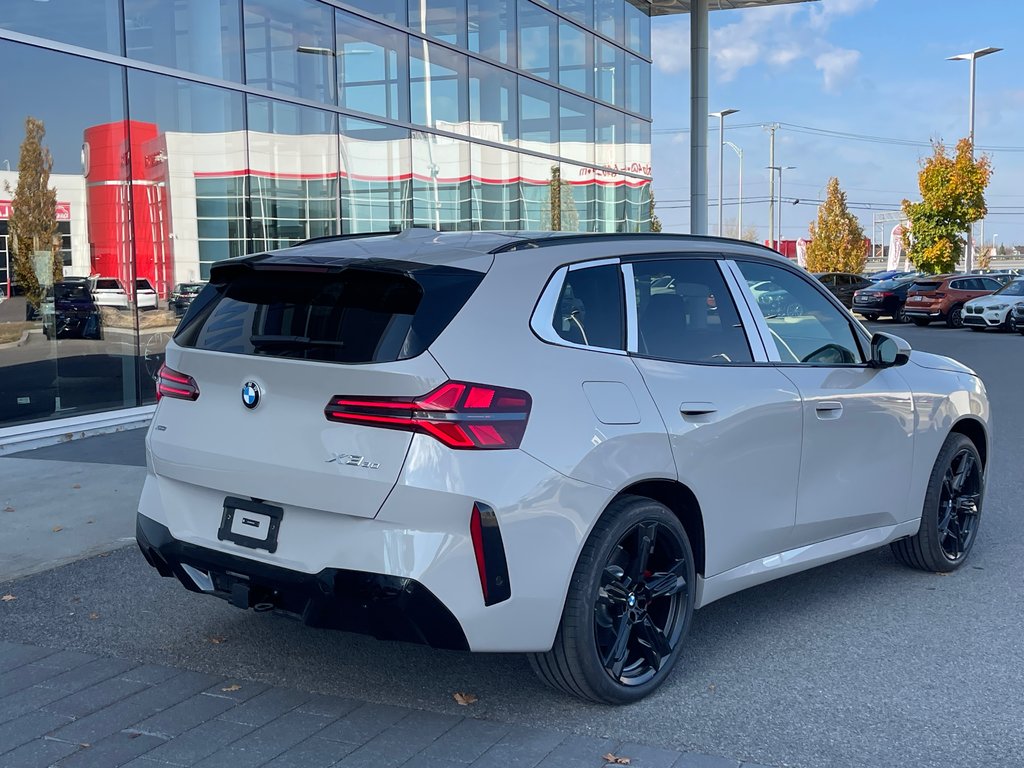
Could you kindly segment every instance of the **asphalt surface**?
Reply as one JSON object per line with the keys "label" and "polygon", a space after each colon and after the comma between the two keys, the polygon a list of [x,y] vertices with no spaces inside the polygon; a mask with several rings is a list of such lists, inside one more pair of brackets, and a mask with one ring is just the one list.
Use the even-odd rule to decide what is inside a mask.
{"label": "asphalt surface", "polygon": [[[950,576],[918,573],[900,566],[885,548],[727,597],[698,612],[675,674],[656,695],[625,709],[593,706],[552,693],[535,680],[525,659],[517,656],[452,653],[307,628],[276,616],[241,612],[220,601],[186,592],[174,580],[160,579],[131,547],[0,585],[18,598],[0,605],[0,639],[120,656],[313,691],[464,715],[451,698],[455,690],[477,694],[473,716],[777,765],[810,766],[1024,766],[1024,541],[1019,523],[1024,486],[1024,336],[875,324],[905,337],[917,348],[957,357],[984,376],[992,403],[995,434],[982,527],[969,564]],[[870,478],[864,478],[864,494],[872,493]]]}

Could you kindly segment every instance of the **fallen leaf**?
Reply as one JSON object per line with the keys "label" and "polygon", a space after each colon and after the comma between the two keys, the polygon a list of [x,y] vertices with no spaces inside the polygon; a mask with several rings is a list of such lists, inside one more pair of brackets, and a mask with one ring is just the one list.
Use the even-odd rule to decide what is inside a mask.
{"label": "fallen leaf", "polygon": [[467,706],[477,702],[479,698],[475,695],[470,693],[457,692],[453,694],[454,701],[461,706]]}
{"label": "fallen leaf", "polygon": [[63,526],[57,525],[52,528],[52,531],[56,533],[57,532],[59,532],[63,530]]}
{"label": "fallen leaf", "polygon": [[15,508],[11,506],[7,505],[3,510],[5,512],[14,512]]}
{"label": "fallen leaf", "polygon": [[86,521],[86,524],[93,524],[94,522],[94,520],[90,520],[92,519]]}
{"label": "fallen leaf", "polygon": [[207,638],[210,643],[215,644],[219,644],[223,643],[227,639],[223,636],[215,635]]}
{"label": "fallen leaf", "polygon": [[13,601],[17,599],[13,594],[8,593],[0,597],[0,601],[9,602]]}
{"label": "fallen leaf", "polygon": [[629,765],[632,760],[628,757],[617,756],[611,753],[606,753],[603,757],[607,764],[622,765]]}
{"label": "fallen leaf", "polygon": [[240,690],[242,686],[238,684],[232,684],[228,686],[221,689],[224,692],[234,692]]}
{"label": "fallen leaf", "polygon": [[944,577],[949,575],[949,573],[947,572],[936,572],[936,574],[935,575]]}
{"label": "fallen leaf", "polygon": [[76,483],[71,486],[72,489],[80,489],[81,487],[81,485]]}
{"label": "fallen leaf", "polygon": [[709,684],[707,688],[708,692],[713,693],[714,693],[716,689],[716,685],[712,683],[713,684]]}
{"label": "fallen leaf", "polygon": [[99,618],[99,614],[95,612],[91,612],[88,618],[91,620],[96,620]]}
{"label": "fallen leaf", "polygon": [[80,745],[78,746],[85,748],[90,748],[92,744],[83,742],[78,744]]}

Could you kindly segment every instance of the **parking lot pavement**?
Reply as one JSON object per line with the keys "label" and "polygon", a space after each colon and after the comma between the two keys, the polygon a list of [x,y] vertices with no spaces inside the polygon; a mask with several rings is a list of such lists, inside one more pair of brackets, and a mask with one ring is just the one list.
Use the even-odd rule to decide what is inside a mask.
{"label": "parking lot pavement", "polygon": [[[939,768],[1021,765],[1024,748],[1024,646],[1021,639],[1024,544],[1018,519],[1024,487],[1019,458],[1024,454],[1024,337],[877,323],[871,327],[903,335],[917,348],[957,357],[984,376],[992,402],[994,434],[983,525],[969,565],[950,576],[918,573],[899,566],[885,548],[745,591],[699,610],[674,676],[652,697],[631,707],[611,708],[581,703],[544,689],[521,656],[460,654],[307,628],[276,616],[239,611],[220,601],[190,593],[171,580],[158,578],[133,549],[125,548],[0,584],[0,592],[17,598],[0,604],[0,640],[37,645],[146,664],[160,664],[243,683],[329,696],[471,720],[460,728],[525,728],[537,736],[536,748],[491,747],[488,765],[536,764],[547,747],[548,766],[590,765],[594,746],[610,742],[636,765],[671,765],[681,751],[773,765]],[[43,709],[51,700],[38,702],[16,731],[44,728],[59,714]],[[315,765],[316,740],[289,757],[295,765]],[[445,763],[418,755],[409,765],[467,764],[471,749]],[[61,476],[57,461],[35,459],[50,480]],[[479,697],[470,707],[458,707],[451,696],[464,691]],[[75,465],[93,450],[87,441],[62,447],[78,453]],[[42,764],[66,746],[38,745]],[[11,459],[0,459],[0,483],[10,477]],[[195,738],[231,728],[216,720]],[[241,742],[229,759],[245,763]],[[126,740],[125,725],[107,738]],[[557,749],[548,729],[565,737]],[[576,743],[585,745],[574,760],[568,756]],[[865,498],[871,495],[871,478],[864,478]],[[7,697],[0,677],[0,711]],[[109,683],[94,696],[110,696]]]}
{"label": "parking lot pavement", "polygon": [[69,768],[129,766],[133,768],[266,766],[270,768],[387,767],[422,768],[504,768],[514,766],[545,768],[582,768],[606,765],[611,758],[628,758],[632,766],[657,768],[739,768],[739,761],[656,748],[601,737],[575,735],[550,729],[517,725],[320,694],[231,677],[95,655],[0,641],[0,767],[19,768],[54,765]]}

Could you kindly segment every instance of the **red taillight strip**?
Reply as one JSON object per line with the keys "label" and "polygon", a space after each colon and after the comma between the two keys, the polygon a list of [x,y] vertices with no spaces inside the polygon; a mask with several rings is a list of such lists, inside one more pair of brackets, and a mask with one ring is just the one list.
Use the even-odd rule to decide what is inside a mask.
{"label": "red taillight strip", "polygon": [[448,381],[423,397],[415,398],[401,397],[389,398],[340,395],[332,398],[324,409],[327,420],[424,433],[433,437],[449,447],[459,449],[505,449],[518,447],[524,434],[532,402],[529,395],[522,391],[454,381]]}
{"label": "red taillight strip", "polygon": [[165,364],[159,369],[156,379],[156,393],[158,401],[164,397],[194,401],[199,398],[200,392],[197,384],[192,377],[170,368]]}

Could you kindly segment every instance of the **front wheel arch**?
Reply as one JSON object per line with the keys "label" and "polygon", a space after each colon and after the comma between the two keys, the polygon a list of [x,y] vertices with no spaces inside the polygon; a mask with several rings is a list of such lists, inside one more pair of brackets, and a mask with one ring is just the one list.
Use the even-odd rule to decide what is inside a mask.
{"label": "front wheel arch", "polygon": [[980,421],[972,417],[964,417],[956,422],[949,431],[961,434],[968,438],[975,446],[979,454],[984,469],[987,465],[988,453],[988,436],[985,428]]}

